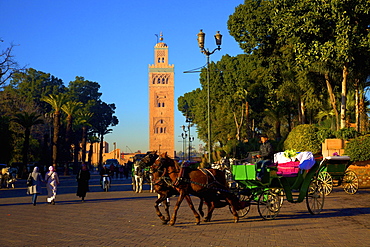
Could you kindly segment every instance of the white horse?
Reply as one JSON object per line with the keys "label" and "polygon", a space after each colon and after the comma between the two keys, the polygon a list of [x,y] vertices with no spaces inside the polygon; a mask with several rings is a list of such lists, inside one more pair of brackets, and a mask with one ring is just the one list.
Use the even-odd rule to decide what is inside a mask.
{"label": "white horse", "polygon": [[150,188],[150,193],[154,193],[155,192],[154,189],[154,184],[152,172],[151,174],[150,171],[145,171],[144,174],[145,179],[148,184],[149,184]]}
{"label": "white horse", "polygon": [[132,182],[133,187],[133,191],[137,192],[135,193],[140,193],[142,192],[142,188],[144,181],[148,183],[150,187],[150,192],[153,193],[154,193],[154,185],[153,176],[150,172],[145,170],[144,166],[145,164],[139,160],[138,160],[134,162],[133,171],[133,177],[132,175],[133,184]]}
{"label": "white horse", "polygon": [[142,188],[144,176],[144,169],[141,165],[141,164],[140,160],[138,160],[134,162],[133,177],[133,191],[137,192],[135,193],[140,193],[142,192]]}

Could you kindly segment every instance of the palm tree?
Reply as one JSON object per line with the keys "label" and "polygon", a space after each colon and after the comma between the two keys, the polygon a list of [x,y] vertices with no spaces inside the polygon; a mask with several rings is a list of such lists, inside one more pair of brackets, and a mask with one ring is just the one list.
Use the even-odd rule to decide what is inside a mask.
{"label": "palm tree", "polygon": [[82,133],[81,146],[82,152],[81,159],[82,163],[85,163],[86,161],[86,154],[87,136],[88,128],[91,127],[91,124],[89,123],[93,115],[93,113],[87,112],[80,112],[79,117],[79,121],[82,126]]}
{"label": "palm tree", "polygon": [[94,126],[95,130],[95,131],[98,135],[99,141],[99,153],[98,160],[99,158],[98,164],[101,168],[102,167],[103,161],[103,152],[104,144],[103,146],[104,139],[104,135],[111,133],[113,131],[112,129],[108,129],[107,126],[100,122],[98,126]]}
{"label": "palm tree", "polygon": [[90,148],[89,151],[88,160],[88,164],[91,164],[92,162],[93,148],[93,144],[99,142],[99,139],[94,135],[93,135],[89,137]]}
{"label": "palm tree", "polygon": [[52,152],[52,158],[53,166],[56,167],[57,161],[59,142],[60,121],[61,117],[61,109],[63,105],[67,102],[67,96],[64,94],[59,94],[55,95],[51,94],[48,96],[46,96],[42,98],[42,100],[51,105],[54,110],[53,131]]}
{"label": "palm tree", "polygon": [[[66,119],[67,123],[66,132],[66,138],[65,138],[67,149],[71,149],[72,140],[71,140],[73,129],[72,129],[74,117],[76,116],[78,111],[79,111],[82,104],[81,102],[69,101],[60,107],[67,116]],[[69,156],[68,161],[70,161],[70,157]]]}
{"label": "palm tree", "polygon": [[39,118],[42,116],[35,112],[27,113],[29,112],[24,112],[20,113],[17,113],[13,119],[14,122],[17,123],[23,127],[25,131],[24,134],[24,141],[22,151],[23,172],[26,172],[26,168],[28,161],[28,155],[30,136],[31,132],[31,128],[35,125],[44,123],[42,119]]}

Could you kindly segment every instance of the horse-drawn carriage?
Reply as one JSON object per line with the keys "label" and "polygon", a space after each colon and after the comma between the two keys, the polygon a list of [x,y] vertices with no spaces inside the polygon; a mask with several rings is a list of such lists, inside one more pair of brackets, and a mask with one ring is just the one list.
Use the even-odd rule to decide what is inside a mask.
{"label": "horse-drawn carriage", "polygon": [[254,164],[249,163],[235,164],[231,165],[232,177],[236,184],[232,189],[239,198],[240,203],[244,206],[238,212],[239,216],[243,217],[248,214],[251,205],[255,203],[257,204],[259,214],[264,219],[274,219],[278,214],[282,206],[285,197],[288,202],[295,203],[301,203],[305,198],[308,211],[312,214],[319,214],[322,210],[324,203],[325,196],[322,189],[322,181],[317,179],[318,173],[326,163],[314,161],[312,154],[307,154],[313,158],[310,160],[292,161],[278,164],[274,163],[268,167],[264,176],[261,181],[256,178],[256,173],[260,169]]}
{"label": "horse-drawn carriage", "polygon": [[[239,218],[247,215],[252,204],[257,204],[259,214],[264,219],[273,219],[278,215],[284,200],[293,203],[299,203],[305,200],[308,210],[312,214],[319,214],[323,208],[325,196],[323,189],[323,182],[317,175],[326,168],[328,161],[315,161],[311,152],[302,152],[296,161],[283,162],[279,161],[268,167],[261,180],[255,178],[259,168],[255,164],[245,163],[236,163],[220,169],[193,169],[189,168],[179,180],[181,172],[180,167],[175,160],[171,159],[165,154],[158,155],[154,152],[141,159],[143,165],[150,166],[154,181],[154,189],[160,195],[155,204],[156,211],[163,223],[173,225],[176,220],[177,212],[183,199],[187,201],[196,219],[196,224],[200,223],[200,215],[195,209],[190,197],[191,194],[200,198],[199,212],[203,217],[202,205],[204,201],[208,207],[208,212],[204,220],[209,221],[215,208],[229,205],[230,210],[234,217],[234,222],[238,222]],[[179,196],[174,208],[174,212],[170,220],[166,199],[175,195]],[[231,175],[233,186],[229,186],[225,172],[228,168]],[[163,201],[166,214],[162,215],[158,206]]]}
{"label": "horse-drawn carriage", "polygon": [[330,156],[324,158],[323,161],[325,164],[320,170],[318,175],[318,179],[322,181],[324,191],[325,195],[329,195],[332,191],[333,187],[342,185],[345,192],[349,194],[354,194],[358,191],[359,185],[357,174],[353,171],[348,169],[351,163],[349,156]]}

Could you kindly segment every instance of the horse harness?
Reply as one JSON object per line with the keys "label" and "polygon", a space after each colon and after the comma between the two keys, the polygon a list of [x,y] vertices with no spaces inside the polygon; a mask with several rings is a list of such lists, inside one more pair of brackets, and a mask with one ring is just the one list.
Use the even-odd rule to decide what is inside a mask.
{"label": "horse harness", "polygon": [[[190,183],[194,184],[210,189],[214,189],[218,191],[227,192],[229,192],[229,190],[225,189],[223,189],[213,186],[215,184],[221,185],[222,187],[226,187],[225,186],[221,184],[209,170],[205,168],[198,168],[207,178],[207,182],[206,184],[193,181],[191,179],[185,178],[181,178],[181,182]],[[170,187],[178,187],[176,186],[175,186],[170,177],[165,176],[161,176],[158,180],[162,180]],[[213,181],[210,183],[208,183],[208,178],[209,178],[208,174],[209,175],[213,178]],[[154,184],[159,185],[159,181],[155,182],[154,183]],[[160,164],[159,168],[156,169],[156,171],[161,171],[158,169],[162,166]],[[174,171],[170,172],[168,173],[174,173]]]}

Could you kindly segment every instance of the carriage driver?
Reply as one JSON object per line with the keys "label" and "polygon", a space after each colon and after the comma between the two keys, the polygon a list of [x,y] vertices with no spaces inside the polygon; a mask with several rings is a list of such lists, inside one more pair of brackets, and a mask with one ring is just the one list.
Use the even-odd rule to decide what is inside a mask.
{"label": "carriage driver", "polygon": [[268,136],[264,134],[260,136],[261,143],[259,153],[258,155],[253,158],[261,158],[262,160],[258,162],[257,162],[256,166],[261,168],[257,175],[256,179],[260,181],[262,180],[263,176],[266,171],[267,168],[271,163],[273,159],[274,151],[271,144],[268,139]]}

